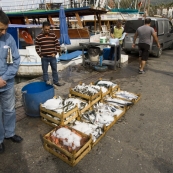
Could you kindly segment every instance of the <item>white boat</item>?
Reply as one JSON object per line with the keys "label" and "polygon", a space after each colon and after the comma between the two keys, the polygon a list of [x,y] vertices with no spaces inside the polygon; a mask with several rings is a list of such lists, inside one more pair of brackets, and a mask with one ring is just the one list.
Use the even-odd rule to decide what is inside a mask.
{"label": "white boat", "polygon": [[[7,32],[11,34],[14,38],[16,42],[19,52],[21,58],[20,63],[19,69],[17,73],[17,76],[27,77],[34,76],[38,76],[42,75],[41,59],[36,52],[34,43],[35,37],[37,34],[41,32],[41,25],[19,25],[9,24],[9,27]],[[65,59],[63,59],[64,56],[57,57],[57,67],[59,71],[62,70],[71,65],[76,65],[80,63],[82,63],[82,55],[81,57],[82,51],[75,51],[75,52],[67,54],[65,54]],[[51,68],[49,66],[48,72],[51,72]],[[69,57],[70,55],[70,59]]]}

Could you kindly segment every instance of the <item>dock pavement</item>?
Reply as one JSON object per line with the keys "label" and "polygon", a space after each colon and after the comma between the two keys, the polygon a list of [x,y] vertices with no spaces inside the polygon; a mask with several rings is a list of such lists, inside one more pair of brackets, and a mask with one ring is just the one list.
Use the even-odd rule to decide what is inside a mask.
{"label": "dock pavement", "polygon": [[43,123],[40,118],[34,118],[26,116],[22,104],[20,91],[22,87],[31,82],[42,80],[42,77],[38,78],[18,84],[16,86],[16,107],[17,115],[16,134],[21,135],[24,139],[22,143],[16,144],[5,140],[4,143],[6,148],[5,153],[1,154],[0,169],[0,173],[8,173],[12,172],[19,173],[104,173],[173,173],[173,159],[172,155],[173,147],[173,137],[172,139],[173,130],[173,50],[165,50],[160,58],[150,57],[147,63],[145,74],[138,74],[138,65],[137,56],[132,54],[129,59],[128,63],[123,64],[122,67],[114,71],[110,69],[105,72],[97,72],[91,69],[85,69],[81,66],[72,67],[65,71],[59,72],[60,80],[66,83],[63,87],[59,87],[56,91],[56,96],[67,97],[69,92],[69,88],[74,86],[80,82],[88,83],[97,81],[100,77],[105,80],[110,80],[116,83],[120,84],[120,89],[135,93],[141,93],[141,100],[125,113],[125,115],[111,128],[105,136],[75,167],[71,167],[58,158],[46,151],[43,146],[42,136],[49,132],[52,128],[46,124]]}

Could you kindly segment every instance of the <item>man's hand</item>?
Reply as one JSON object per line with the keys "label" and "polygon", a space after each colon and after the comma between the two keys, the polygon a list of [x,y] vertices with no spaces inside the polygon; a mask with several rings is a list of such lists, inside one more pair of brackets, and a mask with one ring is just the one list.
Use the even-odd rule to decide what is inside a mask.
{"label": "man's hand", "polygon": [[132,47],[133,48],[135,48],[135,44],[133,42]]}
{"label": "man's hand", "polygon": [[57,55],[53,54],[52,53],[52,57],[55,57]]}
{"label": "man's hand", "polygon": [[157,46],[160,50],[161,47],[159,43],[157,43]]}
{"label": "man's hand", "polygon": [[6,81],[4,81],[0,76],[0,87],[4,87],[6,85]]}

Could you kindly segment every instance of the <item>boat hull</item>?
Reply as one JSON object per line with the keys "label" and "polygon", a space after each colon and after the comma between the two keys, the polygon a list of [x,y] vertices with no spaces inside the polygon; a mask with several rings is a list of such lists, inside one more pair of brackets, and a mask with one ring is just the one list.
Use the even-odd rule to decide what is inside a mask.
{"label": "boat hull", "polygon": [[[30,64],[28,62],[28,66],[27,64],[23,64],[21,63],[18,70],[17,75],[17,76],[22,77],[28,77],[41,76],[43,74],[42,69],[41,63],[39,64],[32,64],[34,63]],[[65,69],[70,66],[75,66],[82,63],[82,56],[80,56],[78,57],[73,59],[69,61],[63,61],[57,62],[57,67],[58,71],[61,71]],[[48,72],[51,73],[51,71],[52,73],[51,68],[49,65]]]}

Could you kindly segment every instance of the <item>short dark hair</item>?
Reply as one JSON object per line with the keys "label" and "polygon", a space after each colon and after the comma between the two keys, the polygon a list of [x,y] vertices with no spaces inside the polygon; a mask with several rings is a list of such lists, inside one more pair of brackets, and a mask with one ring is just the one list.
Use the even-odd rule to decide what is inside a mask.
{"label": "short dark hair", "polygon": [[4,25],[8,25],[9,23],[9,19],[7,15],[1,10],[0,11],[0,22],[4,24]]}
{"label": "short dark hair", "polygon": [[47,26],[51,26],[50,22],[48,21],[44,21],[42,25],[43,27]]}
{"label": "short dark hair", "polygon": [[145,24],[150,24],[151,23],[151,19],[150,18],[146,18],[145,20]]}

